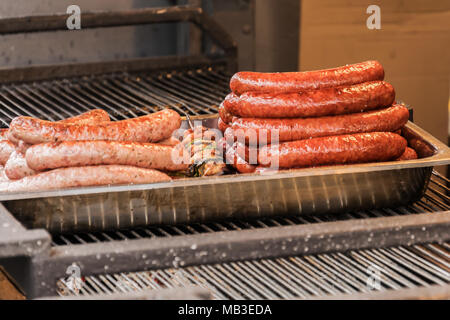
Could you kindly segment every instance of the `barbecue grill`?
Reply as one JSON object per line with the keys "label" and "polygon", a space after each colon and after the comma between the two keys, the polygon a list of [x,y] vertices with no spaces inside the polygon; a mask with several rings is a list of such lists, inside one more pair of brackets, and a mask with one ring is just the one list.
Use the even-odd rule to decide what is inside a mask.
{"label": "barbecue grill", "polygon": [[[203,289],[217,299],[286,299],[309,298],[370,298],[382,297],[397,298],[448,297],[450,290],[450,228],[448,179],[426,167],[409,180],[418,184],[423,193],[415,202],[392,207],[315,215],[276,216],[255,218],[242,216],[224,220],[176,223],[172,225],[128,225],[118,224],[114,227],[88,230],[37,228],[15,211],[8,201],[0,205],[0,263],[28,299],[60,295],[64,297],[88,297],[123,293],[134,294],[147,290],[184,289],[194,287]],[[198,8],[173,7],[161,9],[143,9],[125,12],[84,14],[83,28],[91,28],[185,21],[193,23],[209,34],[222,51],[215,55],[151,58],[124,61],[28,67],[0,71],[0,122],[5,128],[14,116],[27,115],[52,120],[59,120],[98,107],[108,111],[114,121],[134,117],[169,107],[183,114],[214,117],[218,106],[228,92],[228,80],[236,68],[236,46],[230,36]],[[65,30],[66,14],[0,20],[0,34]],[[67,280],[67,270],[78,267],[83,280],[81,287],[69,286]],[[369,286],[368,280],[373,274],[377,281],[374,288]],[[117,211],[117,217],[128,213]]]}

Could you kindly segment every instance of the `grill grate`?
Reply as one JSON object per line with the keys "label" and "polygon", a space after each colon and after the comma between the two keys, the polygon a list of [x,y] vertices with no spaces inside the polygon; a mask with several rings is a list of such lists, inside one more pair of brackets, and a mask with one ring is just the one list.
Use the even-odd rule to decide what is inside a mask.
{"label": "grill grate", "polygon": [[6,85],[0,87],[0,125],[6,128],[14,117],[24,115],[55,121],[70,117],[95,108],[101,108],[108,112],[113,120],[120,120],[145,115],[169,107],[177,111],[181,114],[198,115],[212,114],[217,113],[217,107],[229,91],[228,84],[230,76],[219,69],[211,68],[176,71],[149,74],[145,73],[134,74],[122,73],[88,77],[20,84]]}
{"label": "grill grate", "polygon": [[[450,284],[450,244],[428,244],[365,250],[357,250],[344,253],[321,254],[216,264],[129,273],[111,274],[85,277],[81,290],[74,291],[69,289],[62,280],[58,282],[58,293],[62,296],[104,294],[135,292],[152,289],[173,288],[192,286],[198,286],[208,289],[215,299],[284,299],[318,297],[330,295],[365,293],[375,290],[394,290]],[[375,279],[374,287],[369,287],[368,279]]]}
{"label": "grill grate", "polygon": [[[379,279],[379,287],[375,287],[379,291],[423,288],[435,285],[450,285],[450,243],[431,243],[418,245],[348,251],[342,252],[276,258],[184,267],[180,261],[174,261],[174,268],[147,271],[85,276],[81,290],[71,290],[62,279],[57,284],[57,293],[63,296],[106,294],[136,292],[152,289],[173,288],[196,286],[208,289],[215,299],[274,299],[315,298],[346,294],[370,293],[374,291],[368,285],[369,279]],[[356,219],[444,211],[450,208],[447,185],[449,181],[438,173],[434,171],[428,190],[422,199],[409,206],[391,209],[373,210],[334,216],[278,218],[247,221],[231,221],[216,223],[142,228],[138,229],[88,234],[54,235],[54,245],[66,245],[142,238],[161,237],[220,231],[256,228],[268,228],[272,226],[314,223],[346,219]],[[142,259],[150,258],[143,255]]]}
{"label": "grill grate", "polygon": [[53,235],[53,246],[73,245],[91,243],[138,239],[146,238],[179,236],[191,234],[206,233],[221,231],[241,230],[259,228],[267,228],[277,226],[295,225],[354,219],[363,219],[370,218],[444,211],[450,209],[450,201],[447,188],[448,180],[437,172],[433,172],[428,189],[423,198],[416,202],[410,205],[402,207],[362,211],[335,215],[307,216],[278,217],[254,220],[229,220],[221,222],[201,223],[186,225],[145,227],[128,230],[120,230],[105,232],[58,234]]}

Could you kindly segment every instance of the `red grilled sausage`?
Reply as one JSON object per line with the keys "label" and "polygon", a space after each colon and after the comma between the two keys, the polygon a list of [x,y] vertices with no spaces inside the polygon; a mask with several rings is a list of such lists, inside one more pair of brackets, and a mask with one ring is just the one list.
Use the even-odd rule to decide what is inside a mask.
{"label": "red grilled sausage", "polygon": [[227,124],[228,124],[232,121],[233,117],[233,115],[226,110],[223,104],[222,102],[218,110],[219,116],[222,121]]}
{"label": "red grilled sausage", "polygon": [[399,157],[396,160],[400,161],[405,160],[411,160],[419,158],[415,150],[409,147],[406,147],[404,153]]}
{"label": "red grilled sausage", "polygon": [[388,132],[375,132],[371,133],[364,133],[316,138],[281,143],[279,146],[265,146],[260,149],[258,156],[258,162],[264,166],[274,165],[278,159],[279,168],[308,167],[322,165],[329,165],[371,162],[392,160],[398,158],[405,150],[407,143],[404,138],[396,134]]}
{"label": "red grilled sausage", "polygon": [[236,141],[233,146],[238,156],[244,160],[248,163],[253,165],[257,165],[258,163],[257,157],[258,155],[258,151],[257,147],[251,146],[249,146],[238,141]]}
{"label": "red grilled sausage", "polygon": [[250,93],[243,94],[239,97],[232,94],[227,96],[223,103],[227,111],[234,115],[246,118],[296,118],[315,117],[346,114],[353,113],[375,109],[381,107],[389,106],[394,102],[395,94],[394,88],[389,83],[382,81],[375,81],[349,86],[328,88],[297,93],[288,93],[276,95],[272,94]]}
{"label": "red grilled sausage", "polygon": [[367,81],[380,80],[384,80],[384,70],[381,64],[377,61],[368,61],[360,63],[330,69],[302,72],[269,73],[247,72],[238,72],[230,79],[230,87],[232,91],[239,95],[245,92],[255,91],[256,92],[269,92],[273,93],[288,92],[300,92],[310,90],[362,83]]}
{"label": "red grilled sausage", "polygon": [[217,122],[218,129],[222,132],[226,132],[224,131],[230,127],[230,125],[226,123],[220,118],[218,118],[218,124]]}
{"label": "red grilled sausage", "polygon": [[235,143],[233,146],[229,146],[225,154],[226,163],[229,164],[235,168],[238,172],[243,173],[252,173],[255,171],[256,167],[255,165],[251,165],[239,156],[236,149],[237,147]]}
{"label": "red grilled sausage", "polygon": [[407,108],[401,105],[395,105],[389,108],[373,111],[337,116],[333,116],[313,118],[277,119],[243,118],[235,118],[232,124],[233,131],[236,136],[245,138],[249,144],[253,144],[257,141],[248,141],[254,137],[261,138],[270,144],[271,136],[278,137],[278,142],[300,140],[309,138],[338,135],[368,132],[392,132],[399,129],[408,121],[409,113]]}
{"label": "red grilled sausage", "polygon": [[60,189],[74,187],[96,186],[103,185],[126,184],[141,184],[171,181],[171,178],[166,174],[153,169],[137,168],[138,167],[116,165],[75,167],[57,169],[26,177],[20,180],[0,183],[0,192],[24,192]]}
{"label": "red grilled sausage", "polygon": [[127,141],[144,142],[156,142],[170,137],[173,131],[179,128],[181,124],[181,116],[176,112],[170,109],[167,109],[145,116],[132,119],[93,125],[85,124],[85,125],[57,123],[26,117],[19,117],[14,119],[10,125],[10,130],[15,137],[30,144],[35,144],[47,142],[68,141],[91,140]]}
{"label": "red grilled sausage", "polygon": [[180,163],[178,156],[174,147],[150,143],[111,141],[64,141],[62,142],[40,144],[32,146],[26,151],[26,161],[31,169],[38,171],[64,167],[102,165],[126,165],[171,171],[178,171],[188,169],[188,164]]}

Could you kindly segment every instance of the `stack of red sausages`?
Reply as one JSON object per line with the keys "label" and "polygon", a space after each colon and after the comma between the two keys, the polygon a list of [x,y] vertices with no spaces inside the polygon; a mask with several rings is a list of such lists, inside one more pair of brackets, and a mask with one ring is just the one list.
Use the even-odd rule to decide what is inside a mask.
{"label": "stack of red sausages", "polygon": [[[399,134],[409,117],[407,108],[395,102],[395,91],[391,84],[384,81],[384,69],[378,61],[368,61],[332,69],[304,72],[274,73],[237,72],[230,81],[231,93],[226,97],[219,109],[219,129],[224,132],[225,137],[233,137],[234,145],[226,153],[238,172],[247,173],[273,166],[276,159],[278,168],[292,168],[383,161],[399,159],[405,160],[417,158],[415,151],[407,147],[407,141]],[[257,159],[249,162],[249,153],[257,148]]]}
{"label": "stack of red sausages", "polygon": [[35,191],[73,187],[100,185],[161,182],[172,180],[164,171],[175,171],[187,169],[188,164],[179,164],[173,161],[172,153],[176,142],[171,138],[172,132],[181,126],[181,118],[177,112],[168,109],[138,118],[112,122],[104,110],[92,110],[81,115],[58,122],[54,122],[23,116],[13,119],[8,129],[2,129],[0,137],[0,165],[3,166],[1,174],[0,192],[12,192]]}

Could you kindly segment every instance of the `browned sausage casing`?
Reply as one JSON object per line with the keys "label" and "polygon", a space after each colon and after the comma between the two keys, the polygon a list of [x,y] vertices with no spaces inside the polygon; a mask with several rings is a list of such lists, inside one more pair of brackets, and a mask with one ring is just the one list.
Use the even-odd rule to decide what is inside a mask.
{"label": "browned sausage casing", "polygon": [[27,162],[23,153],[17,150],[15,150],[10,156],[8,160],[5,165],[4,172],[8,178],[13,180],[36,174],[36,171],[32,169],[28,166]]}
{"label": "browned sausage casing", "polygon": [[75,167],[57,169],[26,177],[20,180],[0,183],[0,192],[24,192],[61,189],[65,188],[106,185],[123,184],[137,184],[152,183],[169,181],[172,179],[167,175],[154,169],[136,168],[138,167],[115,165],[99,166]]}
{"label": "browned sausage casing", "polygon": [[266,139],[267,143],[270,143],[272,135],[278,136],[278,142],[299,140],[318,137],[367,132],[392,132],[398,130],[408,121],[409,115],[408,109],[401,105],[395,105],[389,108],[373,111],[344,115],[313,118],[275,119],[245,118],[235,118],[232,124],[233,131],[237,137],[241,136],[245,137],[247,141],[253,137]]}
{"label": "browned sausage casing", "polygon": [[0,142],[0,165],[5,165],[5,164],[8,160],[10,156],[15,150],[15,145],[11,142],[7,140],[3,140],[1,141]]}
{"label": "browned sausage casing", "polygon": [[407,146],[403,154],[395,160],[401,161],[402,160],[411,160],[419,158],[415,150]]}
{"label": "browned sausage casing", "polygon": [[226,123],[220,118],[218,118],[218,124],[217,122],[218,129],[222,132],[226,132],[224,131],[230,127],[231,126]]}
{"label": "browned sausage casing", "polygon": [[177,112],[169,109],[167,109],[145,116],[126,120],[107,123],[102,123],[94,125],[84,124],[86,125],[58,123],[51,122],[28,117],[18,117],[13,120],[10,125],[10,130],[15,137],[30,144],[35,144],[48,142],[67,141],[94,140],[126,141],[145,142],[156,142],[170,137],[173,131],[179,128],[181,123],[181,118]]}
{"label": "browned sausage casing", "polygon": [[256,92],[269,92],[273,93],[288,92],[300,92],[310,90],[362,83],[367,81],[380,80],[384,80],[384,70],[381,64],[377,61],[367,61],[359,63],[330,69],[302,72],[269,73],[247,72],[238,72],[230,79],[230,87],[232,91],[239,95],[245,92],[255,91]]}
{"label": "browned sausage casing", "polygon": [[172,171],[186,170],[189,165],[184,163],[178,164],[182,158],[174,159],[177,156],[174,147],[151,143],[126,142],[114,141],[65,141],[61,142],[40,144],[32,146],[26,151],[26,160],[30,168],[37,171],[65,167],[99,165],[126,165]]}
{"label": "browned sausage casing", "polygon": [[225,155],[226,163],[229,164],[235,168],[238,172],[243,173],[251,173],[255,172],[256,166],[250,164],[238,155],[237,150],[237,146],[235,143],[233,146],[229,146],[226,151]]}
{"label": "browned sausage casing", "polygon": [[222,102],[218,110],[219,116],[225,124],[229,124],[232,120],[233,119],[233,115],[226,110]]}
{"label": "browned sausage casing", "polygon": [[375,132],[371,133],[364,133],[316,138],[281,143],[277,146],[265,146],[260,149],[258,156],[258,162],[265,167],[274,164],[274,159],[278,159],[278,166],[282,168],[305,167],[324,165],[346,164],[383,161],[388,161],[398,158],[404,151],[407,145],[406,139],[396,134],[388,132]]}
{"label": "browned sausage casing", "polygon": [[[15,151],[11,153],[8,159],[5,164],[4,172],[9,179],[20,179],[26,176],[32,175],[36,173],[35,171],[28,167],[24,154],[30,145],[20,140],[15,140],[17,143]],[[95,109],[74,117],[59,121],[60,123],[81,124],[91,124],[102,123],[110,121],[109,116],[106,111],[99,109]]]}
{"label": "browned sausage casing", "polygon": [[4,167],[0,165],[0,183],[3,182],[9,181],[9,179],[6,175],[4,171]]}
{"label": "browned sausage casing", "polygon": [[371,110],[381,107],[389,106],[394,102],[395,96],[394,88],[389,83],[382,81],[375,81],[344,87],[336,87],[297,93],[275,94],[246,93],[238,97],[232,94],[228,95],[223,103],[228,112],[234,115],[246,118],[299,118],[338,115],[353,113]]}
{"label": "browned sausage casing", "polygon": [[[107,112],[101,109],[94,109],[73,117],[58,121],[56,123],[73,124],[80,124],[78,125],[87,124],[93,124],[105,122],[109,122],[110,118]],[[27,146],[19,138],[15,137],[13,132],[7,129],[7,138],[12,142],[17,145],[22,152],[25,152]]]}
{"label": "browned sausage casing", "polygon": [[8,140],[8,129],[4,128],[5,129],[0,129],[0,141],[7,140]]}
{"label": "browned sausage casing", "polygon": [[105,122],[109,122],[110,118],[107,112],[101,109],[94,109],[73,117],[58,121],[56,122],[62,123],[83,124],[89,124]]}
{"label": "browned sausage casing", "polygon": [[166,146],[171,146],[173,147],[177,145],[181,142],[180,140],[176,138],[171,136],[171,137],[165,139],[158,142],[158,144]]}

